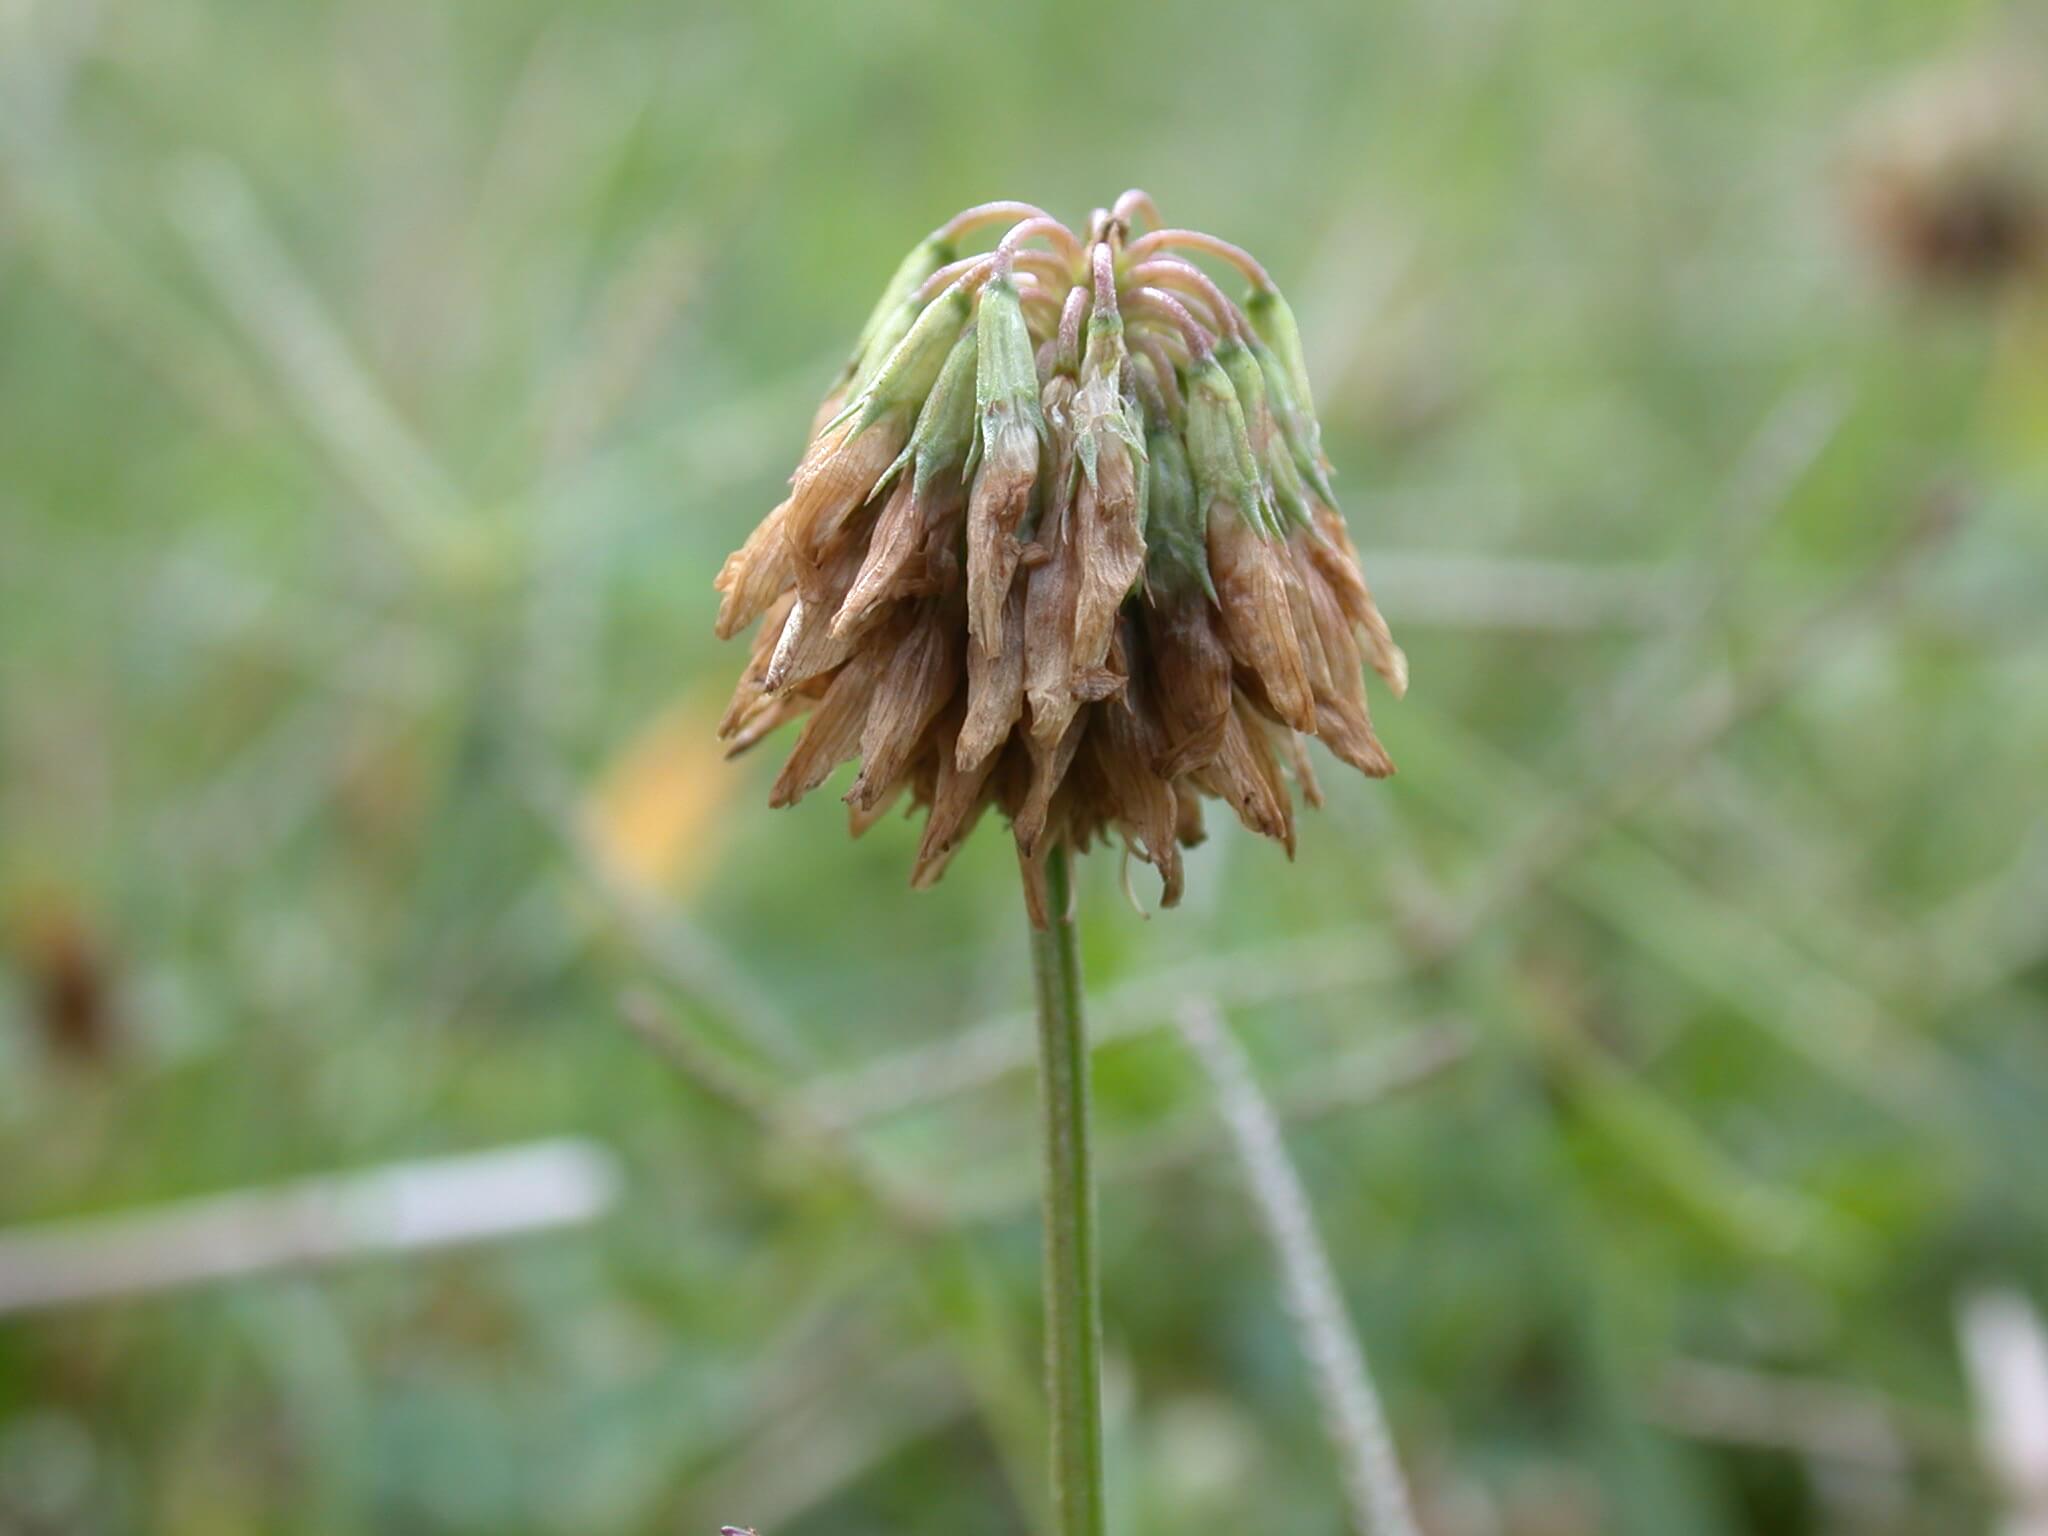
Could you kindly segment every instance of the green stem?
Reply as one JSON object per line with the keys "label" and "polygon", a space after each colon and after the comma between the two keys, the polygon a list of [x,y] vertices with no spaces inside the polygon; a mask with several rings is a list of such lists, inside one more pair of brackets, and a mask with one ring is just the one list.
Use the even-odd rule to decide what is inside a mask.
{"label": "green stem", "polygon": [[1038,1001],[1044,1155],[1044,1278],[1047,1394],[1050,1412],[1051,1488],[1056,1536],[1103,1536],[1105,1525],[1100,1360],[1101,1312],[1096,1246],[1096,1201],[1089,1147],[1089,1066],[1077,932],[1072,916],[1069,854],[1063,845],[1050,851],[1046,865],[1048,927],[1032,932],[1032,957]]}

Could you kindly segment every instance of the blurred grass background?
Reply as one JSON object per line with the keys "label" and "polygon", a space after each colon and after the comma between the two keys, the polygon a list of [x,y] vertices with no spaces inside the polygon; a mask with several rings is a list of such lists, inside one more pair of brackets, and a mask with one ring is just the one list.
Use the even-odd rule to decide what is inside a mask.
{"label": "blurred grass background", "polygon": [[[1996,1502],[1955,1337],[1957,1299],[1985,1282],[2048,1297],[2048,774],[2048,325],[2024,287],[1917,293],[1859,240],[1843,170],[1859,122],[1929,64],[2030,56],[2030,18],[1984,4],[1592,3],[716,6],[5,0],[0,34],[0,1225],[124,1208],[331,1169],[581,1132],[619,1153],[627,1197],[599,1226],[503,1246],[0,1320],[0,1532],[566,1533],[1026,1531],[1038,1520],[1033,1090],[1014,859],[988,828],[932,896],[903,889],[914,830],[893,821],[852,843],[830,795],[769,815],[772,753],[724,766],[708,738],[743,653],[709,638],[716,565],[777,496],[817,397],[901,251],[962,204],[1023,196],[1078,220],[1126,186],[1257,252],[1295,298],[1351,523],[1416,681],[1379,719],[1402,776],[1370,786],[1332,768],[1293,865],[1214,816],[1181,912],[1142,920],[1102,855],[1084,873],[1104,1149],[1113,1495],[1118,1530],[1327,1533],[1344,1520],[1337,1480],[1251,1211],[1202,1077],[1162,1025],[1184,992],[1220,997],[1283,1115],[1432,1533],[1486,1535],[1986,1530]],[[665,1057],[625,1027],[631,988],[671,1045]]]}

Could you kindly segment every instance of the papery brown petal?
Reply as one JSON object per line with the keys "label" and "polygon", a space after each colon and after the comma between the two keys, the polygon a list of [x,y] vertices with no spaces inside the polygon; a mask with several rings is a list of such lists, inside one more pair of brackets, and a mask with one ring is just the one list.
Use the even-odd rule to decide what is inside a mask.
{"label": "papery brown petal", "polygon": [[1069,689],[1077,703],[1097,703],[1113,699],[1123,692],[1128,682],[1128,675],[1113,666],[1106,665],[1073,674]]}
{"label": "papery brown petal", "polygon": [[758,705],[738,721],[727,737],[725,757],[730,760],[738,757],[789,722],[802,718],[817,705],[817,697],[806,693],[794,692],[780,695],[760,695]]}
{"label": "papery brown petal", "polygon": [[1122,606],[1145,563],[1145,547],[1139,524],[1137,489],[1129,448],[1119,437],[1098,433],[1097,472],[1093,482],[1084,477],[1075,494],[1073,506],[1074,533],[1079,549],[1079,582],[1075,597],[1073,667],[1078,672],[1100,666]]}
{"label": "papery brown petal", "polygon": [[994,753],[985,754],[973,767],[961,768],[957,738],[964,717],[958,702],[936,728],[939,745],[936,779],[931,794],[931,808],[913,865],[912,886],[923,889],[935,883],[991,802],[986,788],[998,760]]}
{"label": "papery brown petal", "polygon": [[1144,857],[1160,872],[1164,888],[1162,904],[1171,907],[1179,902],[1183,881],[1178,839],[1179,807],[1173,785],[1158,776],[1152,767],[1158,748],[1156,731],[1149,728],[1140,710],[1120,699],[1091,711],[1086,741],[1111,815],[1142,848]]}
{"label": "papery brown petal", "polygon": [[785,500],[764,517],[739,549],[727,557],[713,586],[724,595],[713,630],[720,639],[729,638],[767,609],[774,600],[794,582],[795,577],[783,531],[791,503]]}
{"label": "papery brown petal", "polygon": [[1233,698],[1236,705],[1247,706],[1265,722],[1275,725],[1284,725],[1279,713],[1270,701],[1262,680],[1254,673],[1238,665],[1233,672]]}
{"label": "papery brown petal", "polygon": [[1177,807],[1176,838],[1183,848],[1198,846],[1206,840],[1202,798],[1198,789],[1188,780],[1180,779],[1173,784]]}
{"label": "papery brown petal", "polygon": [[1343,517],[1328,506],[1316,507],[1316,532],[1322,537],[1309,541],[1307,549],[1310,559],[1332,589],[1351,622],[1362,632],[1364,657],[1398,697],[1404,696],[1408,685],[1408,663],[1372,597]]}
{"label": "papery brown petal", "polygon": [[1020,718],[1023,710],[1027,624],[1025,613],[1027,582],[1014,582],[1007,597],[1002,649],[992,657],[970,642],[966,649],[968,711],[959,733],[956,754],[959,768],[969,771],[989,760]]}
{"label": "papery brown petal", "polygon": [[900,595],[900,586],[920,551],[923,517],[913,494],[911,477],[903,474],[890,490],[870,535],[856,576],[831,620],[831,632],[836,635],[855,634],[894,597]]}
{"label": "papery brown petal", "polygon": [[924,513],[921,542],[922,571],[917,584],[917,590],[936,592],[964,589],[964,574],[961,558],[968,487],[964,481],[933,489],[920,505]]}
{"label": "papery brown petal", "polygon": [[1086,721],[1084,716],[1076,714],[1056,741],[1047,743],[1034,732],[1025,738],[1030,760],[1031,774],[1027,796],[1014,816],[1013,829],[1021,849],[1029,852],[1036,848],[1047,830],[1054,795],[1065,778],[1081,742]]}
{"label": "papery brown petal", "polygon": [[1291,858],[1294,850],[1294,833],[1291,801],[1267,736],[1268,727],[1243,703],[1233,710],[1227,723],[1222,748],[1213,762],[1193,776],[1197,784],[1230,803],[1247,829],[1282,842]]}
{"label": "papery brown petal", "polygon": [[930,599],[918,619],[894,647],[872,699],[861,740],[862,768],[846,798],[851,805],[868,807],[901,776],[930,725],[957,689],[961,671],[961,648],[957,641],[958,619],[951,603]]}
{"label": "papery brown petal", "polygon": [[1162,755],[1156,767],[1161,776],[1173,780],[1211,761],[1220,750],[1232,703],[1231,663],[1229,653],[1214,626],[1209,602],[1198,592],[1163,599],[1158,606],[1146,609],[1144,624],[1154,703],[1161,725]]}
{"label": "papery brown petal", "polygon": [[1014,821],[1029,794],[1033,773],[1027,733],[1020,730],[1013,733],[996,756],[988,781],[988,793],[1005,818]]}
{"label": "papery brown petal", "polygon": [[799,598],[791,612],[763,682],[765,690],[777,693],[837,669],[850,657],[859,640],[832,636],[828,621],[829,608],[815,608],[808,602]]}
{"label": "papery brown petal", "polygon": [[881,617],[890,602],[944,591],[959,582],[959,561],[954,549],[966,503],[965,484],[950,481],[929,486],[921,499],[902,484],[891,490],[869,538],[863,562],[833,622],[834,634],[859,634]]}
{"label": "papery brown petal", "polygon": [[1395,767],[1373,731],[1363,685],[1363,664],[1354,627],[1342,608],[1337,592],[1325,581],[1319,567],[1311,566],[1304,576],[1314,627],[1330,661],[1331,687],[1316,694],[1317,734],[1338,758],[1372,777],[1390,777]]}
{"label": "papery brown petal", "polygon": [[791,566],[799,596],[816,611],[821,634],[831,634],[831,621],[841,607],[863,563],[880,509],[879,505],[857,507],[821,542],[805,551],[792,550]]}
{"label": "papery brown petal", "polygon": [[1131,663],[1136,637],[1134,625],[1120,624],[1112,635],[1100,665],[1084,670],[1076,670],[1070,678],[1070,693],[1077,702],[1084,705],[1104,702],[1122,696],[1131,682]]}
{"label": "papery brown petal", "polygon": [[894,645],[864,645],[834,676],[804,726],[791,755],[771,789],[770,806],[778,808],[794,804],[826,779],[835,767],[857,755],[870,703]]}
{"label": "papery brown petal", "polygon": [[1324,803],[1322,792],[1307,751],[1307,738],[1301,733],[1284,729],[1280,738],[1289,767],[1296,782],[1300,787],[1304,801],[1312,808],[1321,808]]}
{"label": "papery brown petal", "polygon": [[1037,539],[1048,557],[1030,570],[1026,578],[1025,635],[1025,691],[1030,703],[1032,735],[1043,742],[1054,742],[1064,733],[1080,706],[1072,687],[1075,601],[1081,578],[1079,567],[1080,552],[1074,538],[1072,501],[1059,497],[1042,518]]}
{"label": "papery brown petal", "polygon": [[1409,683],[1409,665],[1404,650],[1394,641],[1389,627],[1368,592],[1366,602],[1366,612],[1361,628],[1367,658],[1374,671],[1385,681],[1397,699],[1404,697]]}
{"label": "papery brown petal", "polygon": [[1332,661],[1315,621],[1308,585],[1313,573],[1305,548],[1309,540],[1307,535],[1298,532],[1279,548],[1279,564],[1287,596],[1290,622],[1300,648],[1312,698],[1340,690],[1341,686],[1335,678]]}
{"label": "papery brown petal", "polygon": [[720,738],[731,736],[746,719],[770,702],[764,688],[767,672],[796,599],[794,592],[785,592],[772,602],[753,638],[749,662],[740,678],[726,710],[717,727]]}
{"label": "papery brown petal", "polygon": [[1318,707],[1317,735],[1338,758],[1371,778],[1388,778],[1395,773],[1395,765],[1374,731],[1364,701],[1335,701]]}
{"label": "papery brown petal", "polygon": [[1295,632],[1280,546],[1258,535],[1232,508],[1211,508],[1207,547],[1227,646],[1239,664],[1256,673],[1280,718],[1295,729],[1314,729],[1314,705],[1300,643]]}
{"label": "papery brown petal", "polygon": [[1029,510],[1038,468],[1039,446],[1035,433],[1023,421],[1009,420],[986,445],[970,491],[967,512],[967,584],[969,632],[973,642],[990,654],[1000,649],[1005,602],[1022,549],[1016,535]]}
{"label": "papery brown petal", "polygon": [[1338,591],[1328,579],[1312,554],[1301,569],[1311,628],[1326,659],[1328,676],[1325,692],[1347,696],[1363,692],[1363,660],[1354,623]]}
{"label": "papery brown petal", "polygon": [[1244,727],[1252,764],[1263,778],[1271,801],[1280,808],[1281,841],[1290,861],[1296,852],[1294,807],[1279,758],[1274,749],[1275,734],[1287,728],[1272,726],[1261,720],[1241,703],[1236,712]]}
{"label": "papery brown petal", "polygon": [[795,567],[822,564],[827,544],[840,532],[847,519],[867,501],[879,479],[895,460],[908,436],[909,423],[896,411],[860,429],[857,415],[837,425],[813,443],[795,474],[782,532]]}
{"label": "papery brown petal", "polygon": [[862,561],[868,515],[863,513],[828,542],[818,562],[794,560],[799,594],[764,682],[771,691],[779,691],[836,668],[850,656],[863,631],[837,632],[831,622],[856,577]]}
{"label": "papery brown petal", "polygon": [[849,836],[857,840],[890,813],[912,787],[911,777],[901,775],[867,805],[849,804],[848,817]]}
{"label": "papery brown petal", "polygon": [[920,809],[928,811],[934,802],[942,753],[951,756],[954,739],[953,721],[957,721],[961,700],[957,693],[953,705],[928,729],[926,744],[919,749],[912,768],[905,778],[910,785],[912,804],[906,811],[906,816]]}

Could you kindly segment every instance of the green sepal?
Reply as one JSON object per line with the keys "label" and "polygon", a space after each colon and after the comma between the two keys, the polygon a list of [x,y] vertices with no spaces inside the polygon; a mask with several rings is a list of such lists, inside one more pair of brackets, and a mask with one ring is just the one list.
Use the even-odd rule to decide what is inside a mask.
{"label": "green sepal", "polygon": [[1308,500],[1307,490],[1283,432],[1276,432],[1271,440],[1267,457],[1269,491],[1275,508],[1290,524],[1306,529],[1314,528],[1313,511]]}
{"label": "green sepal", "polygon": [[1174,597],[1196,586],[1213,601],[1216,595],[1208,566],[1205,517],[1197,499],[1188,453],[1179,433],[1161,416],[1154,416],[1147,423],[1146,583],[1153,592]]}
{"label": "green sepal", "polygon": [[1262,477],[1254,457],[1240,401],[1224,365],[1212,356],[1192,362],[1186,374],[1187,450],[1197,497],[1204,511],[1218,498],[1232,501],[1255,531],[1268,538],[1278,534],[1277,519],[1271,514]]}
{"label": "green sepal", "polygon": [[963,285],[957,282],[928,304],[852,401],[841,410],[830,425],[836,425],[859,412],[859,432],[894,411],[907,413],[921,405],[930,393],[973,308],[973,300]]}
{"label": "green sepal", "polygon": [[1137,460],[1141,477],[1146,447],[1142,415],[1121,389],[1121,380],[1128,361],[1120,315],[1096,313],[1089,321],[1079,389],[1076,396],[1077,457],[1091,485],[1096,484],[1098,443],[1096,432],[1107,429],[1123,439]]}
{"label": "green sepal", "polygon": [[1254,329],[1281,362],[1286,373],[1292,396],[1313,422],[1315,409],[1297,322],[1289,305],[1277,289],[1255,289],[1246,299],[1244,309]]}
{"label": "green sepal", "polygon": [[902,259],[861,329],[843,376],[856,381],[864,381],[910,329],[920,310],[915,298],[927,280],[955,257],[952,243],[928,235]]}
{"label": "green sepal", "polygon": [[1088,322],[1082,369],[1083,382],[1099,379],[1108,380],[1113,384],[1120,378],[1123,367],[1128,358],[1123,321],[1120,314],[1098,310],[1091,314]]}
{"label": "green sepal", "polygon": [[1183,431],[1185,426],[1185,409],[1180,371],[1175,369],[1171,380],[1175,393],[1175,401],[1169,405],[1165,391],[1157,377],[1157,361],[1149,354],[1137,354],[1132,357],[1132,375],[1137,384],[1146,415],[1148,434],[1155,423],[1164,421],[1178,431]]}
{"label": "green sepal", "polygon": [[942,472],[963,467],[973,435],[976,361],[976,329],[970,323],[955,342],[919,412],[908,442],[899,456],[878,480],[873,495],[880,495],[906,467],[913,467],[913,495],[922,502],[932,481]]}
{"label": "green sepal", "polygon": [[1319,427],[1312,412],[1304,410],[1296,398],[1284,365],[1264,341],[1256,338],[1249,344],[1264,376],[1269,402],[1286,443],[1300,482],[1313,489],[1320,500],[1334,510],[1337,506],[1336,495],[1321,457]]}
{"label": "green sepal", "polygon": [[977,358],[976,328],[970,325],[956,342],[921,413],[913,433],[911,449],[917,456],[913,493],[921,503],[930,484],[939,473],[964,466],[974,437]]}
{"label": "green sepal", "polygon": [[1280,427],[1269,399],[1266,373],[1251,348],[1230,339],[1217,347],[1216,356],[1231,379],[1249,430],[1263,421],[1268,429],[1261,468],[1270,501],[1276,510],[1289,521],[1306,528],[1312,521],[1304,490],[1284,429]]}
{"label": "green sepal", "polygon": [[1028,423],[1043,444],[1046,438],[1034,348],[1014,281],[1002,276],[992,278],[982,287],[979,304],[976,385],[977,430],[975,443],[969,454],[969,468],[978,460],[989,426],[1000,417],[1011,416]]}
{"label": "green sepal", "polygon": [[1253,327],[1279,365],[1272,373],[1284,376],[1286,408],[1275,407],[1305,480],[1334,509],[1337,502],[1329,481],[1318,418],[1296,317],[1277,288],[1251,292],[1244,306]]}

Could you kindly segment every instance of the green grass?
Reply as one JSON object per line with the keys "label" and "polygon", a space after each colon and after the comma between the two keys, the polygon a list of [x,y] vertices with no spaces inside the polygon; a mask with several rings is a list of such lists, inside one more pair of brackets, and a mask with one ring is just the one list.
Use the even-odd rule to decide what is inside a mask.
{"label": "green grass", "polygon": [[[2048,1289],[2041,765],[2048,760],[2048,410],[2039,302],[1917,299],[1885,281],[1843,212],[1842,151],[1868,104],[1928,60],[2011,41],[1989,7],[1954,4],[1412,4],[673,7],[29,0],[0,8],[0,689],[0,1226],[569,1131],[599,1137],[625,1160],[628,1198],[600,1228],[472,1252],[0,1321],[0,1531],[649,1533],[759,1523],[768,1535],[1027,1530],[1036,1518],[1036,1248],[1026,955],[1011,851],[986,827],[933,896],[903,889],[915,832],[894,821],[851,843],[832,795],[769,814],[773,755],[678,767],[672,793],[708,809],[672,874],[668,961],[652,956],[565,845],[553,786],[592,784],[664,709],[709,710],[744,658],[709,637],[716,564],[776,498],[818,394],[902,250],[962,204],[1024,196],[1077,219],[1128,185],[1257,253],[1295,298],[1351,523],[1416,680],[1378,719],[1402,776],[1369,786],[1329,763],[1295,863],[1213,818],[1180,912],[1139,920],[1104,855],[1080,871],[1096,1017],[1164,1023],[1179,989],[1217,982],[1282,1112],[1345,1061],[1420,1028],[1470,1041],[1457,1064],[1383,1100],[1314,1108],[1289,1133],[1432,1532],[1956,1532],[1987,1521],[1952,1308],[1985,1278]],[[1253,1217],[1202,1081],[1167,1033],[1136,1031],[1100,1052],[1096,1081],[1103,1197],[1113,1530],[1327,1533],[1343,1519],[1337,1479]],[[1671,1400],[1675,1370],[1699,1362],[1828,1382],[1885,1405],[1907,1446],[1898,1470],[1815,1469],[1796,1449],[1709,1444]],[[963,1029],[999,1015],[1026,1065],[822,1140],[803,1133],[797,1089],[882,1060],[915,1089]],[[46,1050],[31,972],[36,918],[75,913],[113,976],[117,1045],[88,1064]],[[639,985],[758,1094],[741,1109],[669,1069],[624,1027],[621,990]],[[910,1237],[873,1193],[875,1173],[960,1217]],[[1905,544],[1935,493],[1962,509],[1955,528]]]}

